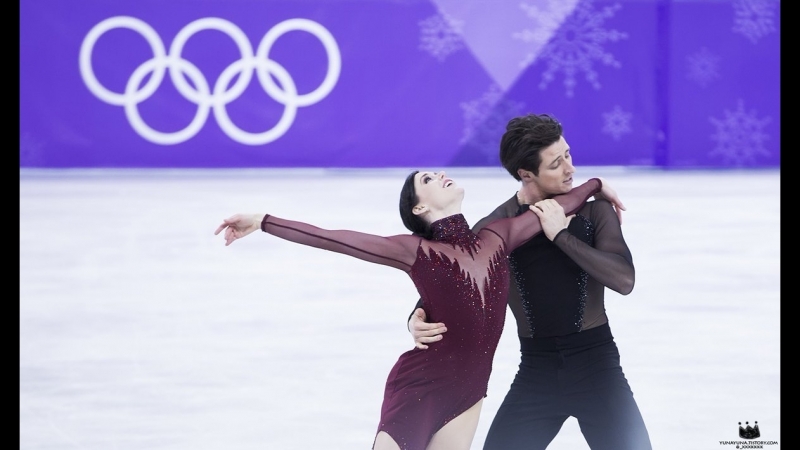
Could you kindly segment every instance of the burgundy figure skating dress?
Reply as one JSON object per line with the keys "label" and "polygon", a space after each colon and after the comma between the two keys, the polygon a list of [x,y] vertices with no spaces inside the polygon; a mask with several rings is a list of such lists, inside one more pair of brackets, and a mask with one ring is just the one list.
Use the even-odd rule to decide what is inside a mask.
{"label": "burgundy figure skating dress", "polygon": [[[304,223],[266,215],[261,224],[262,231],[298,243],[349,255],[363,260],[396,268],[409,274],[420,294],[429,322],[446,322],[448,330],[447,338],[430,346],[428,350],[412,349],[402,354],[392,369],[387,380],[378,431],[386,431],[403,450],[423,450],[437,431],[485,397],[494,355],[504,325],[509,285],[509,269],[508,254],[542,230],[538,217],[530,211],[516,217],[499,219],[474,234],[461,213],[447,217],[432,223],[433,236],[431,240],[408,234],[383,237],[347,230],[326,230]],[[556,199],[569,216],[602,187],[599,179],[592,179]]]}

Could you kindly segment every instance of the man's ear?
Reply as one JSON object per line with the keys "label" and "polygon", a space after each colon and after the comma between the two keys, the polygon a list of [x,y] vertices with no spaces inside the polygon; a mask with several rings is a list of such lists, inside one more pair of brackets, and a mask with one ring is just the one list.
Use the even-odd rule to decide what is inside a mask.
{"label": "man's ear", "polygon": [[412,208],[412,210],[413,214],[418,215],[422,214],[428,211],[428,206],[420,203]]}
{"label": "man's ear", "polygon": [[529,181],[534,178],[534,174],[530,171],[523,169],[518,169],[517,172],[518,176],[524,181]]}

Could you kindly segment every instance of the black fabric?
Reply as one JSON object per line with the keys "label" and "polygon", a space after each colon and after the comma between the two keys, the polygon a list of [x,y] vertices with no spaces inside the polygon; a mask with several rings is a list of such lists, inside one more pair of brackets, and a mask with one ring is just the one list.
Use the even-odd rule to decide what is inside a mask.
{"label": "black fabric", "polygon": [[633,287],[635,274],[631,254],[623,237],[616,214],[611,204],[603,199],[586,203],[571,220],[566,230],[559,233],[554,241],[550,241],[543,233],[511,253],[510,260],[517,289],[510,292],[509,303],[517,322],[519,335],[525,337],[536,337],[560,336],[588,329],[607,323],[604,301],[604,288],[608,287],[622,294],[629,294]]}
{"label": "black fabric", "polygon": [[519,370],[489,430],[482,450],[544,450],[553,440],[568,417],[575,417],[591,450],[652,450],[649,435],[627,380],[620,365],[620,356],[609,327],[605,324],[583,332],[560,337],[538,338],[521,338],[521,360]]}

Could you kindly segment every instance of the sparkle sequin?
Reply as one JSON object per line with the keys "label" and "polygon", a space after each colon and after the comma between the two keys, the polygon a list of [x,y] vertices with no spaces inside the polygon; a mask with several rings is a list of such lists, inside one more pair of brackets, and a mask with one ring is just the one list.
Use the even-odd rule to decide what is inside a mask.
{"label": "sparkle sequin", "polygon": [[468,252],[472,258],[478,251],[480,239],[473,233],[462,214],[457,214],[442,219],[435,222],[431,225],[434,241],[443,242],[451,244],[453,248],[460,247]]}
{"label": "sparkle sequin", "polygon": [[530,296],[525,289],[524,277],[518,267],[517,258],[509,257],[509,264],[512,275],[520,296],[519,299],[524,313],[524,317],[527,323],[531,335],[535,334],[535,315],[532,308]]}
{"label": "sparkle sequin", "polygon": [[[577,331],[581,331],[583,328],[583,320],[586,303],[588,296],[587,285],[589,277],[588,273],[580,268],[577,279],[579,296],[578,305],[578,310],[576,316],[575,326]],[[594,226],[589,219],[581,215],[576,215],[575,219],[580,220],[583,227],[583,233],[587,238],[589,246],[594,246]]]}
{"label": "sparkle sequin", "polygon": [[[590,277],[584,270],[544,235],[540,235],[514,251],[509,258],[511,272],[519,292],[519,300],[511,303],[520,327],[520,332],[524,333],[523,326],[527,327],[529,337],[548,337],[572,333],[582,330],[586,306],[589,297],[588,288]],[[595,243],[595,228],[591,220],[580,214],[576,214],[569,226],[570,239],[577,239],[591,246]]]}
{"label": "sparkle sequin", "polygon": [[[421,295],[429,322],[444,322],[448,329],[446,339],[431,344],[427,350],[412,349],[402,355],[390,374],[385,393],[380,431],[386,431],[404,449],[423,450],[435,432],[486,396],[493,358],[504,325],[509,278],[508,261],[504,242],[489,231],[477,235],[472,232],[463,216],[459,214],[432,223],[434,242],[422,240],[418,249],[416,260],[410,274]],[[420,381],[422,372],[426,376]]]}

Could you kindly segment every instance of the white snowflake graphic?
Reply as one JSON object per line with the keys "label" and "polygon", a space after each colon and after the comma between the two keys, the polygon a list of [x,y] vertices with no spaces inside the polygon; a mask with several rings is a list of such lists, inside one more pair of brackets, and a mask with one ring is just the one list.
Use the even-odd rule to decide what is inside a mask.
{"label": "white snowflake graphic", "polygon": [[627,34],[616,30],[607,30],[602,27],[604,21],[612,16],[622,7],[618,4],[604,7],[601,11],[595,10],[591,0],[582,0],[573,13],[561,26],[548,44],[538,57],[547,61],[547,68],[538,87],[543,90],[554,79],[557,72],[564,71],[564,84],[567,97],[573,97],[576,83],[575,77],[579,71],[584,72],[586,81],[590,83],[595,89],[600,89],[601,85],[598,79],[598,75],[592,67],[593,60],[597,60],[608,66],[619,68],[621,64],[611,54],[604,51],[602,44],[609,41],[614,42],[628,38]]}
{"label": "white snowflake graphic", "polygon": [[462,144],[466,143],[473,136],[480,125],[486,118],[489,114],[493,106],[501,99],[503,92],[497,84],[490,86],[488,90],[482,94],[480,98],[459,103],[463,111],[464,121],[464,128],[462,138],[460,142]]}
{"label": "white snowflake graphic", "polygon": [[733,4],[734,12],[735,16],[734,21],[733,31],[741,34],[748,38],[754,44],[762,37],[772,32],[776,31],[774,19],[775,14],[775,10],[779,2],[776,0],[735,0]]}
{"label": "white snowflake graphic", "polygon": [[420,30],[420,49],[427,52],[442,62],[451,54],[464,46],[462,34],[463,32],[463,21],[455,19],[445,14],[436,14],[425,19],[419,22]]}
{"label": "white snowflake graphic", "polygon": [[466,146],[475,147],[486,156],[486,162],[497,162],[500,138],[505,130],[506,125],[511,118],[519,115],[524,104],[502,98],[504,91],[496,84],[490,86],[488,90],[477,99],[460,103],[463,112],[464,122],[464,129],[460,143]]}
{"label": "white snowflake graphic", "polygon": [[619,140],[623,134],[631,133],[632,130],[630,124],[632,113],[626,112],[617,104],[610,112],[603,113],[604,125],[602,131],[603,133],[611,135],[615,140]]}
{"label": "white snowflake graphic", "polygon": [[697,52],[691,55],[687,56],[687,78],[695,82],[704,88],[712,81],[719,78],[718,67],[720,58],[716,55],[712,53],[704,46]]}
{"label": "white snowflake graphic", "polygon": [[[567,16],[574,8],[575,1],[557,0],[547,0],[547,8],[545,9],[525,3],[519,5],[526,15],[537,23],[537,25],[512,34],[513,38],[532,44],[534,48],[538,48],[546,43]],[[521,63],[521,66],[525,67],[531,63],[535,57],[535,52],[529,52]]]}
{"label": "white snowflake graphic", "polygon": [[771,153],[764,148],[764,142],[770,137],[763,130],[764,126],[771,121],[771,117],[757,118],[755,111],[746,114],[743,100],[739,99],[737,109],[733,112],[725,110],[723,119],[711,117],[710,121],[716,126],[716,133],[711,135],[711,139],[717,142],[716,148],[709,152],[709,156],[721,156],[724,162],[736,166],[744,166],[748,163],[753,163],[758,155],[767,156]]}

